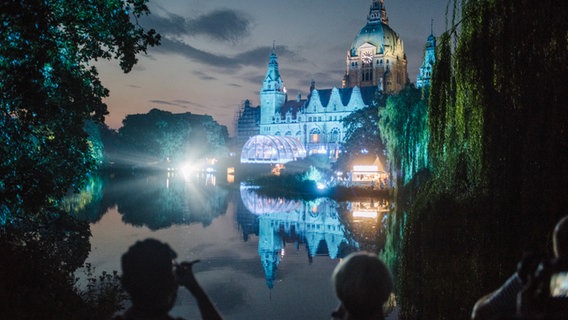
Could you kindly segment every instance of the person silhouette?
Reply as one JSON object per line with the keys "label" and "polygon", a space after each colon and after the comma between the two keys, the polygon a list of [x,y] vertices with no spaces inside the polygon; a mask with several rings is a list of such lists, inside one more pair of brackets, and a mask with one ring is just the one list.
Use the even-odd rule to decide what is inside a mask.
{"label": "person silhouette", "polygon": [[155,239],[149,238],[142,241],[138,241],[121,257],[122,269],[121,283],[131,299],[132,305],[124,314],[118,315],[115,319],[133,320],[138,319],[175,319],[168,314],[175,302],[179,285],[188,289],[197,301],[202,319],[212,320],[223,319],[195,278],[192,268],[199,260],[177,264],[174,260],[177,256],[176,252],[172,250],[170,246]]}
{"label": "person silhouette", "polygon": [[[502,286],[477,300],[472,310],[471,316],[472,320],[478,320],[491,319],[499,317],[513,317],[517,312],[517,299],[519,294],[534,275],[537,268],[542,260],[542,256],[533,254],[529,254],[524,256],[519,264],[516,272],[511,275]],[[568,259],[568,215],[558,221],[553,231],[552,239],[554,259]]]}
{"label": "person silhouette", "polygon": [[393,282],[391,274],[387,266],[379,259],[377,255],[369,252],[363,251],[352,253],[337,265],[332,274],[332,281],[335,289],[336,295],[340,302],[339,308],[332,313],[332,319],[343,320],[380,320],[384,319],[384,314],[383,307],[393,291]]}

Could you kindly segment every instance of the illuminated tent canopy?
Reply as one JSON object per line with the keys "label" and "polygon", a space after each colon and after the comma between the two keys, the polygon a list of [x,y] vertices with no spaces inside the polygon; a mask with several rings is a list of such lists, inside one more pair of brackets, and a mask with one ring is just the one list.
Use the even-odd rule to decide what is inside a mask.
{"label": "illuminated tent canopy", "polygon": [[281,164],[301,158],[306,157],[306,150],[300,141],[293,137],[281,136],[257,135],[250,138],[243,146],[241,154],[241,163],[262,163]]}

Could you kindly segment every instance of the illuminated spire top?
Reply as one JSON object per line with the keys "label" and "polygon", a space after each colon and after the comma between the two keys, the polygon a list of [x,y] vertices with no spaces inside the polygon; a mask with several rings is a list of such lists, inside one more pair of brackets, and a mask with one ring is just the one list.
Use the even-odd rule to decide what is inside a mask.
{"label": "illuminated spire top", "polygon": [[374,24],[381,23],[389,25],[388,24],[388,19],[384,3],[384,0],[373,0],[370,9],[368,17],[368,21],[367,24]]}
{"label": "illuminated spire top", "polygon": [[280,79],[280,76],[278,66],[278,60],[275,49],[275,41],[273,41],[273,45],[272,49],[268,66],[268,69],[266,77],[271,79],[271,80],[275,81]]}
{"label": "illuminated spire top", "polygon": [[271,52],[269,60],[267,72],[264,80],[263,87],[262,91],[279,91],[284,92],[285,89],[279,71],[278,63],[278,59],[275,48],[275,42],[273,42],[273,46]]}

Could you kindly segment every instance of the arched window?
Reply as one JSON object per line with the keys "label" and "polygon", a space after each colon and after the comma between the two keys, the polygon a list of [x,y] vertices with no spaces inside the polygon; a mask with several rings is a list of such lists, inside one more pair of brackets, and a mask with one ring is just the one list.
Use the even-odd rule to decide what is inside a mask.
{"label": "arched window", "polygon": [[310,131],[309,138],[311,143],[319,143],[321,140],[321,132],[319,128],[312,128]]}
{"label": "arched window", "polygon": [[333,128],[330,133],[330,142],[336,143],[340,141],[341,137],[340,129],[338,128]]}

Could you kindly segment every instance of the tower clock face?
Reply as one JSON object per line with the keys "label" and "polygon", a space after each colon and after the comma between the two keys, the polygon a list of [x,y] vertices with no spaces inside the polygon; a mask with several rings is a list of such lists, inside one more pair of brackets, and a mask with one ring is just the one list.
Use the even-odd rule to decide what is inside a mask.
{"label": "tower clock face", "polygon": [[364,64],[370,64],[373,58],[373,54],[369,51],[366,51],[362,53],[361,58]]}

